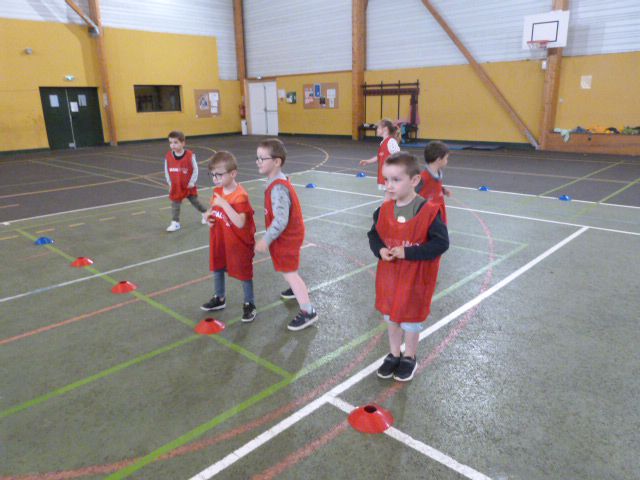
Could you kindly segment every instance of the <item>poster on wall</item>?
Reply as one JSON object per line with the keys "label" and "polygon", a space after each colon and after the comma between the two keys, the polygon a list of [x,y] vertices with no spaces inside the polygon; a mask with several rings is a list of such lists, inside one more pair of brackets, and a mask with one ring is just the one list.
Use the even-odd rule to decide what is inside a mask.
{"label": "poster on wall", "polygon": [[339,101],[338,103],[339,94],[338,83],[317,83],[315,84],[307,84],[303,85],[304,99],[304,109],[335,109],[339,107]]}
{"label": "poster on wall", "polygon": [[194,90],[194,94],[196,114],[196,118],[208,118],[220,115],[220,94],[218,90]]}

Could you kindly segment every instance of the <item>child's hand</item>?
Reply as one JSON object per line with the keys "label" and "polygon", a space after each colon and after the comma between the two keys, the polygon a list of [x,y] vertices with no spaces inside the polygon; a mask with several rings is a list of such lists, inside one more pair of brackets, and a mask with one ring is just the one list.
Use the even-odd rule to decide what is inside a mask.
{"label": "child's hand", "polygon": [[388,248],[385,247],[379,250],[381,251],[379,252],[382,259],[382,260],[387,261],[391,261],[395,259]]}
{"label": "child's hand", "polygon": [[228,204],[228,201],[218,194],[214,192],[212,204],[219,207],[223,208],[224,204]]}
{"label": "child's hand", "polygon": [[395,259],[405,259],[405,250],[403,246],[399,246],[391,249],[390,252],[391,256]]}
{"label": "child's hand", "polygon": [[443,193],[446,197],[450,197],[451,195],[451,191],[445,188],[443,188]]}
{"label": "child's hand", "polygon": [[360,166],[364,166],[368,164],[369,163],[368,160],[360,160],[359,163]]}
{"label": "child's hand", "polygon": [[191,183],[189,183],[188,186],[189,190],[190,189],[195,187],[195,184]]}
{"label": "child's hand", "polygon": [[263,238],[256,242],[255,247],[255,252],[260,253],[264,253],[268,250],[268,246],[266,241]]}

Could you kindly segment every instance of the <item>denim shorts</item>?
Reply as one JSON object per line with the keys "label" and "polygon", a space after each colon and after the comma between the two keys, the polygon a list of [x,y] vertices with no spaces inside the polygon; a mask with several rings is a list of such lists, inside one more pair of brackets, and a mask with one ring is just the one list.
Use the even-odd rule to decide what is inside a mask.
{"label": "denim shorts", "polygon": [[386,323],[399,325],[404,331],[411,333],[420,333],[424,328],[424,322],[402,322],[398,324],[398,322],[393,322],[388,315],[383,315],[383,319]]}

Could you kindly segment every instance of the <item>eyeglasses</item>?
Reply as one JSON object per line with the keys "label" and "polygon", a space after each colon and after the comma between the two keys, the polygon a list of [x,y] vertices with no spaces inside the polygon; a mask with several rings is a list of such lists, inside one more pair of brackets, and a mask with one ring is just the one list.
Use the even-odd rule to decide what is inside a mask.
{"label": "eyeglasses", "polygon": [[256,161],[260,164],[261,164],[266,160],[272,159],[275,157],[256,157]]}
{"label": "eyeglasses", "polygon": [[210,178],[215,179],[213,180],[218,180],[222,179],[222,177],[226,174],[230,172],[217,173],[209,171],[208,173]]}

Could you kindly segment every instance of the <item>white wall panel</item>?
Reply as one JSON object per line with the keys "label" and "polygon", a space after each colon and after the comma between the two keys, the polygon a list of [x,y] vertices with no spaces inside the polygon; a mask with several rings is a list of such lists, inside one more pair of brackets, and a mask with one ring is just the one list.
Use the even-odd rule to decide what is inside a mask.
{"label": "white wall panel", "polygon": [[303,1],[271,0],[244,0],[245,34],[248,76],[252,77],[346,70],[351,70],[351,0],[307,0]]}
{"label": "white wall panel", "polygon": [[[170,33],[198,35],[217,37],[220,78],[225,79],[237,79],[233,11],[233,0],[100,0],[103,24],[108,27]],[[83,23],[79,16],[69,8],[63,0],[0,0],[0,17],[68,23]],[[88,14],[87,0],[77,0],[77,4]]]}
{"label": "white wall panel", "polygon": [[[71,8],[67,6],[64,0],[0,0],[0,18],[12,18],[26,20],[82,24],[84,22]],[[75,2],[86,12],[88,12],[88,0],[79,0]]]}
{"label": "white wall panel", "polygon": [[[367,12],[367,69],[374,70],[457,64],[466,63],[466,60],[419,0],[401,0],[394,2],[383,0],[370,0]],[[474,2],[467,0],[432,0],[433,4],[465,45],[479,62],[515,61],[531,58],[529,52],[521,49],[521,41],[524,16],[550,11],[552,0],[486,0],[482,2]],[[569,30],[568,46],[564,51],[565,55],[587,55],[640,50],[640,0],[621,0],[613,4],[596,0],[570,0],[571,16]]]}
{"label": "white wall panel", "polygon": [[567,46],[564,50],[564,55],[588,55],[636,51],[640,51],[640,0],[619,0],[615,2],[603,2],[599,0],[574,0],[570,2],[571,16]]}

